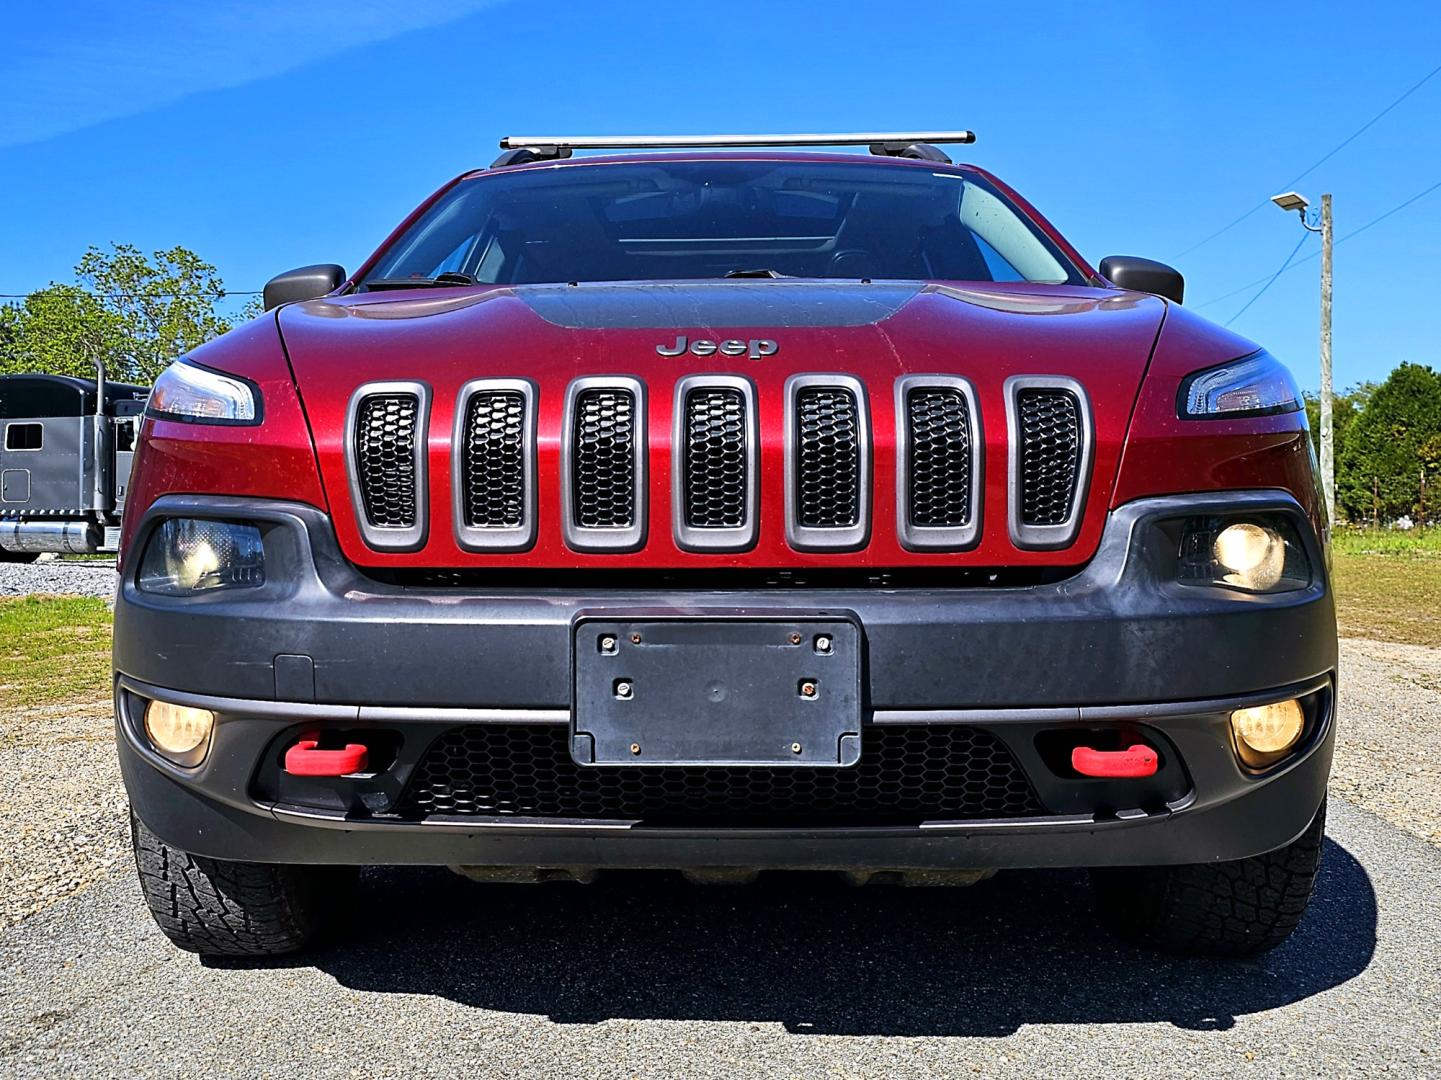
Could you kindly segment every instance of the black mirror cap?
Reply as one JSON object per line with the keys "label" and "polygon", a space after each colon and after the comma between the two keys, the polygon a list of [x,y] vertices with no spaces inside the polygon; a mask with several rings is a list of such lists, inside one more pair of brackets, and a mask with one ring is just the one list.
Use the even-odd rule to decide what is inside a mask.
{"label": "black mirror cap", "polygon": [[1177,270],[1160,262],[1133,256],[1110,256],[1101,261],[1099,269],[1102,276],[1120,288],[1158,295],[1179,304],[1183,302],[1184,278]]}
{"label": "black mirror cap", "polygon": [[337,264],[317,264],[291,270],[274,277],[263,288],[263,305],[266,312],[287,303],[318,298],[332,292],[341,286],[346,280],[346,270]]}

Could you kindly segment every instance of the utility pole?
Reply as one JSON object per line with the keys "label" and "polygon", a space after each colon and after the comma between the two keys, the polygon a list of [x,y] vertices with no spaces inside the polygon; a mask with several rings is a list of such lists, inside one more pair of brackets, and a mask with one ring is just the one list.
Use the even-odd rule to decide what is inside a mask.
{"label": "utility pole", "polygon": [[1328,193],[1321,196],[1320,224],[1322,248],[1320,346],[1320,461],[1328,524],[1335,524],[1335,498],[1332,365],[1332,249],[1333,245],[1332,196]]}
{"label": "utility pole", "polygon": [[1332,525],[1335,520],[1335,499],[1332,364],[1332,252],[1333,244],[1332,195],[1322,194],[1319,227],[1307,221],[1308,199],[1294,191],[1272,196],[1271,201],[1284,211],[1297,211],[1304,229],[1321,234],[1322,248],[1320,345],[1320,463],[1327,524]]}

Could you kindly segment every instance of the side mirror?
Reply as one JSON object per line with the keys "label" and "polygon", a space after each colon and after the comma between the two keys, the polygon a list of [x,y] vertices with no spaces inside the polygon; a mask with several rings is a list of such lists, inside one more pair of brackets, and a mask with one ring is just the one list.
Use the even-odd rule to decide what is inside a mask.
{"label": "side mirror", "polygon": [[266,311],[287,303],[318,298],[334,291],[346,280],[346,270],[337,264],[317,264],[288,271],[273,278],[263,287],[263,306]]}
{"label": "side mirror", "polygon": [[1182,303],[1184,291],[1184,278],[1178,271],[1166,264],[1143,258],[1131,256],[1110,256],[1101,261],[1099,269],[1101,275],[1118,287],[1157,295],[1173,301],[1178,304]]}

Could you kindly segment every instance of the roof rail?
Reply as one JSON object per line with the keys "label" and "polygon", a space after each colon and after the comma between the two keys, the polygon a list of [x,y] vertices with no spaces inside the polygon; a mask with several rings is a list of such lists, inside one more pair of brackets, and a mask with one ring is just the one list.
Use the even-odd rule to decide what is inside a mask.
{"label": "roof rail", "polygon": [[955,131],[716,135],[680,136],[508,136],[500,140],[500,148],[505,151],[490,167],[496,168],[536,161],[568,158],[576,149],[656,149],[766,147],[818,147],[864,145],[875,155],[916,158],[947,163],[952,160],[933,144],[939,143],[970,144],[976,140],[973,131]]}

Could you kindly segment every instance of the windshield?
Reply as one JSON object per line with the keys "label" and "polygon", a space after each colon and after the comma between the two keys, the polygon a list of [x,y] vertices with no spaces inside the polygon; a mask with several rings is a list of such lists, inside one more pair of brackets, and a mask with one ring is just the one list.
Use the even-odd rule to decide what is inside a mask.
{"label": "windshield", "polygon": [[897,279],[1083,283],[1080,274],[1058,249],[990,185],[977,176],[882,164],[720,160],[643,162],[493,173],[459,182],[386,250],[359,287],[395,287],[403,282],[509,284],[691,279],[779,275],[821,279]]}

